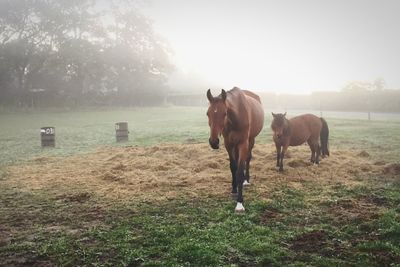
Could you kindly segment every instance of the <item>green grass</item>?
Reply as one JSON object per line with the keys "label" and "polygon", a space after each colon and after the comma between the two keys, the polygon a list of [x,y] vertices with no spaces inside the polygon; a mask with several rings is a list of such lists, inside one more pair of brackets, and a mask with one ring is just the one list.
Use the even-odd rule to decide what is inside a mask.
{"label": "green grass", "polygon": [[[333,206],[320,202],[315,203],[314,197],[321,194],[321,190],[315,189],[300,191],[282,187],[270,203],[253,198],[249,199],[246,214],[242,216],[235,215],[232,211],[232,202],[225,199],[183,199],[162,203],[153,203],[149,202],[133,203],[121,206],[115,205],[103,210],[96,216],[101,218],[101,222],[96,225],[90,220],[97,220],[91,216],[96,200],[80,203],[58,203],[42,194],[23,196],[19,194],[15,203],[9,203],[9,208],[14,210],[14,214],[9,219],[27,232],[15,236],[15,240],[7,246],[0,247],[0,254],[12,264],[11,258],[17,256],[27,264],[42,261],[64,266],[100,265],[113,266],[288,266],[388,266],[392,263],[400,263],[400,215],[393,207],[391,201],[385,202],[373,217],[357,218],[347,217],[345,222],[336,221],[330,211]],[[399,184],[387,184],[386,195],[392,195],[400,191]],[[370,180],[369,194],[381,190],[374,180]],[[336,187],[333,192],[336,196],[341,194],[342,188]],[[25,214],[27,207],[41,206]],[[362,198],[363,193],[356,193],[355,199]],[[7,197],[7,193],[1,192],[3,202]],[[349,194],[337,199],[349,199]],[[58,226],[59,231],[54,231],[54,225]]]}
{"label": "green grass", "polygon": [[372,156],[377,159],[381,159],[394,161],[400,159],[400,122],[396,121],[378,121],[358,120],[328,119],[331,135],[331,144],[341,149],[346,149],[365,150]]}
{"label": "green grass", "polygon": [[[246,194],[246,215],[235,215],[232,210],[232,201],[227,198],[204,198],[190,199],[180,198],[163,203],[150,201],[140,202],[131,201],[123,204],[110,203],[84,192],[73,192],[83,198],[68,198],[52,195],[42,190],[24,191],[19,188],[0,187],[0,266],[58,265],[63,266],[400,266],[400,183],[397,178],[378,177],[371,174],[362,177],[358,186],[348,186],[341,184],[322,185],[312,182],[304,182],[301,189],[295,189],[283,183],[275,185],[269,201],[258,198],[263,192],[253,186]],[[184,143],[188,140],[202,142],[208,142],[208,127],[204,108],[172,108],[125,109],[110,111],[100,111],[11,114],[0,115],[0,140],[2,147],[0,154],[0,182],[7,178],[7,166],[14,164],[24,164],[34,157],[49,156],[64,156],[90,152],[101,146],[150,145],[168,142]],[[327,118],[331,131],[331,147],[338,149],[351,149],[368,152],[373,160],[392,162],[398,161],[400,154],[399,121],[374,121]],[[40,149],[39,128],[48,125],[56,127],[56,149]],[[122,144],[115,144],[114,122],[128,121],[130,130],[130,141]],[[257,141],[263,143],[271,142],[270,119],[267,115],[264,131]]]}
{"label": "green grass", "polygon": [[[0,165],[7,165],[24,160],[28,160],[36,156],[62,156],[93,151],[100,146],[115,145],[115,123],[122,121],[128,122],[130,141],[121,145],[149,145],[167,142],[184,142],[189,139],[202,140],[207,140],[208,128],[206,115],[204,110],[199,108],[154,108],[110,110],[100,111],[54,112],[50,113],[46,112],[22,113],[4,114],[0,115],[0,142],[2,146],[0,153]],[[42,149],[40,145],[40,128],[46,126],[54,126],[56,130],[56,148]]]}
{"label": "green grass", "polygon": [[[62,156],[89,152],[101,146],[116,145],[114,123],[122,121],[128,122],[130,134],[130,141],[121,145],[151,145],[168,142],[182,143],[188,140],[207,143],[209,131],[206,114],[206,107],[171,107],[169,108],[148,108],[90,111],[67,112],[63,111],[0,114],[0,141],[2,149],[0,151],[0,166],[7,165],[26,160],[39,156]],[[397,160],[400,155],[400,120],[379,120],[375,121],[333,118],[327,118],[330,129],[330,145],[343,149],[363,149],[368,151],[372,157],[379,158],[383,157],[388,160]],[[56,126],[56,149],[41,149],[40,144],[40,128],[46,126]],[[258,143],[271,143],[271,131],[269,127],[271,122],[270,113],[267,111],[263,133],[256,139]]]}

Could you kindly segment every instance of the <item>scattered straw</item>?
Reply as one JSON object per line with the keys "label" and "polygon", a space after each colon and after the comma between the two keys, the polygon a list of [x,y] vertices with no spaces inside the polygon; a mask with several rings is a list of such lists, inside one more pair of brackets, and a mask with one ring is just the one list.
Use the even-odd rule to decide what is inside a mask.
{"label": "scattered straw", "polygon": [[[34,160],[29,164],[9,167],[7,179],[0,180],[0,186],[8,186],[25,191],[46,190],[55,194],[71,194],[76,191],[86,192],[90,195],[114,201],[147,200],[165,200],[176,198],[180,196],[195,197],[200,195],[217,196],[228,196],[231,189],[231,177],[227,152],[223,149],[214,152],[207,144],[168,144],[149,147],[108,147],[91,154],[74,156],[63,158],[48,158],[42,157]],[[282,174],[275,170],[275,149],[273,145],[257,144],[253,152],[253,159],[251,165],[251,185],[262,191],[264,196],[268,196],[277,184],[283,184],[296,188],[301,187],[304,181],[313,181],[322,184],[356,184],[361,182],[357,176],[369,173],[399,173],[399,165],[387,166],[372,164],[363,154],[356,151],[331,151],[331,156],[321,160],[320,166],[314,166],[308,161],[310,154],[308,147],[304,146],[288,148],[292,157],[285,159],[285,170]]]}

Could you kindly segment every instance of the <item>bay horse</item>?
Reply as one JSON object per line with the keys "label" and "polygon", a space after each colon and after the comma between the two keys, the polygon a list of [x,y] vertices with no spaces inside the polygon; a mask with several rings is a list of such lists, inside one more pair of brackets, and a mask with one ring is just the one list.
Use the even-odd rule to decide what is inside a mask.
{"label": "bay horse", "polygon": [[249,184],[250,180],[250,163],[252,156],[252,150],[255,143],[255,137],[262,131],[264,120],[264,111],[259,96],[249,91],[235,87],[227,92],[222,88],[220,96],[215,97],[212,96],[210,89],[207,92],[207,97],[209,101],[209,107],[207,113],[210,130],[209,144],[214,149],[219,149],[219,136],[222,135],[224,140],[224,145],[228,153],[232,178],[232,194],[237,194],[237,204],[234,212],[244,212],[243,199],[243,184]]}
{"label": "bay horse", "polygon": [[[273,119],[271,126],[273,133],[273,139],[276,145],[277,161],[276,165],[279,169],[279,171],[283,171],[283,160],[286,152],[289,146],[297,146],[307,142],[311,150],[311,162],[319,165],[319,159],[320,155],[325,156],[329,156],[328,142],[329,134],[329,129],[327,123],[324,119],[311,114],[306,114],[297,116],[290,119],[286,119],[286,112],[283,114],[280,113],[276,114],[272,113]],[[321,146],[319,140],[320,138]]]}

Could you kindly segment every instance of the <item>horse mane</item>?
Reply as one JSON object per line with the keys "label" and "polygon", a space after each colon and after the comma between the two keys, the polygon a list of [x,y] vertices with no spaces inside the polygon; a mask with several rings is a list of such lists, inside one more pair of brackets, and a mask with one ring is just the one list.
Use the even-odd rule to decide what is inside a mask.
{"label": "horse mane", "polygon": [[284,125],[286,125],[286,127],[284,129],[283,134],[286,136],[290,136],[291,134],[291,127],[290,120],[285,117],[284,118]]}
{"label": "horse mane", "polygon": [[246,99],[244,91],[237,87],[234,87],[234,88],[228,91],[227,90],[227,94],[228,120],[233,128],[244,128],[248,127],[249,123],[248,120],[242,120],[241,121],[240,116],[248,116],[248,110],[246,104]]}
{"label": "horse mane", "polygon": [[[283,121],[283,135],[285,136],[289,136],[291,133],[291,127],[290,120],[284,116],[283,115],[282,113],[275,114],[281,117],[278,119],[282,119]],[[271,124],[271,129],[272,127],[272,125],[276,123],[276,119],[274,118]]]}

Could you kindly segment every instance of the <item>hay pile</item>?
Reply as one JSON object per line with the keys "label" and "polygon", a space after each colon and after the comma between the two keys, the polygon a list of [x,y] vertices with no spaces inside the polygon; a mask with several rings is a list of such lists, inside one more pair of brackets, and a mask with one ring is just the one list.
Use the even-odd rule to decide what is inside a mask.
{"label": "hay pile", "polygon": [[[79,155],[63,158],[38,158],[25,165],[9,167],[8,172],[8,178],[0,181],[0,185],[25,191],[45,190],[52,194],[58,195],[70,192],[80,192],[104,199],[115,201],[150,200],[166,200],[180,197],[215,196],[229,196],[231,188],[231,177],[227,152],[223,149],[214,151],[206,144],[166,144],[150,147],[109,147],[103,148],[94,153],[85,155]],[[289,148],[290,158],[285,159],[285,173],[278,173],[275,168],[275,147],[271,144],[256,144],[253,154],[253,159],[251,167],[251,183],[267,198],[274,186],[283,183],[293,187],[301,187],[303,181],[312,181],[324,184],[355,184],[360,183],[360,178],[368,174],[398,173],[397,168],[392,167],[388,170],[387,164],[373,164],[368,157],[358,151],[331,151],[331,157],[322,159],[320,166],[314,166],[308,161],[310,154],[308,146],[293,147]]]}

